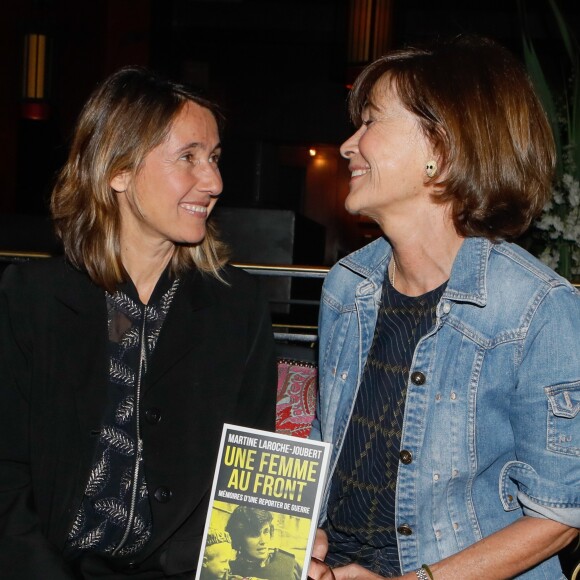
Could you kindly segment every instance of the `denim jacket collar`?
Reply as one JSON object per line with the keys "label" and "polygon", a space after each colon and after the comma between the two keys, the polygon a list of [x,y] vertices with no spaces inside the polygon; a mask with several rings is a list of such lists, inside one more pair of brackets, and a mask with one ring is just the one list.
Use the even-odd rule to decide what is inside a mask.
{"label": "denim jacket collar", "polygon": [[[493,243],[483,238],[466,238],[460,248],[454,262],[450,278],[443,297],[452,301],[472,303],[483,307],[487,302],[487,293],[486,284],[488,259]],[[372,293],[382,286],[386,269],[392,254],[392,248],[385,238],[381,238],[340,260],[340,264],[363,277],[368,283],[358,284],[357,295]]]}
{"label": "denim jacket collar", "polygon": [[392,248],[385,238],[382,237],[356,251],[339,261],[339,264],[366,279],[356,287],[356,295],[372,294],[382,287],[385,275],[392,253]]}

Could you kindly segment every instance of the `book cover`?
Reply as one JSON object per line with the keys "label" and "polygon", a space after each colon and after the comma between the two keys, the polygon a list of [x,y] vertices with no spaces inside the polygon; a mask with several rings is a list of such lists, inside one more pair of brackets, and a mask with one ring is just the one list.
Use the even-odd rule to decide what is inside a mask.
{"label": "book cover", "polygon": [[308,564],[317,526],[319,508],[327,471],[330,452],[330,444],[291,436],[226,424],[223,429],[197,572],[195,580],[237,580],[248,579],[271,580],[307,580]]}

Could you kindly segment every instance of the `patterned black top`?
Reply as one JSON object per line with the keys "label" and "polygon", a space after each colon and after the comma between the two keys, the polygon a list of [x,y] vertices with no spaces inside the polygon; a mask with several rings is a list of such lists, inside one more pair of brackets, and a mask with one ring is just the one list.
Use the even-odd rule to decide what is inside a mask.
{"label": "patterned black top", "polygon": [[108,401],[97,443],[92,468],[81,505],[69,534],[66,552],[72,556],[88,551],[117,556],[123,556],[138,553],[149,540],[152,528],[151,513],[143,463],[139,421],[139,405],[141,381],[157,342],[162,326],[180,281],[171,281],[166,271],[159,280],[148,304],[143,306],[132,282],[125,283],[113,294],[106,293],[110,360],[109,370]]}
{"label": "patterned black top", "polygon": [[373,341],[367,360],[342,450],[331,482],[326,529],[329,539],[329,553],[326,560],[332,565],[356,562],[373,572],[388,576],[400,574],[395,524],[395,494],[407,383],[413,355],[420,338],[435,324],[436,308],[446,284],[422,296],[410,297],[400,294],[385,280]]}

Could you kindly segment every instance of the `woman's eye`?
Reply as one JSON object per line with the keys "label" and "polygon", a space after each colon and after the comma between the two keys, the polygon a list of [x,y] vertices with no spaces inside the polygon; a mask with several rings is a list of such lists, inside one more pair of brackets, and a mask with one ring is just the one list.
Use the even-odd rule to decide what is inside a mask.
{"label": "woman's eye", "polygon": [[193,155],[194,154],[188,153],[181,155],[180,159],[182,159],[189,163],[193,163],[194,159]]}
{"label": "woman's eye", "polygon": [[209,159],[210,163],[218,164],[220,159],[220,155],[218,154],[212,154]]}

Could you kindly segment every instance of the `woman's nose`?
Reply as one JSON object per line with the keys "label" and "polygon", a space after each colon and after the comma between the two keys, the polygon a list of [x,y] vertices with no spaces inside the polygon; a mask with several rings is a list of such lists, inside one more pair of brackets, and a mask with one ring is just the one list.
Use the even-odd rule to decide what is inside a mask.
{"label": "woman's nose", "polygon": [[222,193],[223,189],[223,182],[221,178],[221,176],[217,175],[215,179],[213,181],[211,187],[210,195],[213,197],[217,197]]}
{"label": "woman's nose", "polygon": [[340,153],[343,158],[348,159],[358,152],[358,143],[360,138],[360,134],[364,128],[364,126],[362,126],[354,133],[341,145],[340,149]]}
{"label": "woman's nose", "polygon": [[203,171],[203,176],[198,186],[201,191],[206,191],[213,197],[217,197],[222,193],[223,189],[223,182],[219,171],[216,171],[211,168],[208,168]]}

